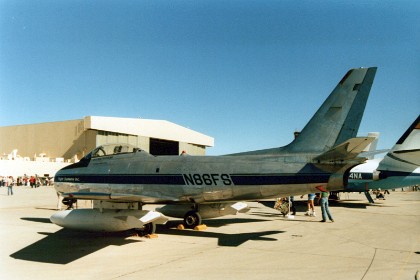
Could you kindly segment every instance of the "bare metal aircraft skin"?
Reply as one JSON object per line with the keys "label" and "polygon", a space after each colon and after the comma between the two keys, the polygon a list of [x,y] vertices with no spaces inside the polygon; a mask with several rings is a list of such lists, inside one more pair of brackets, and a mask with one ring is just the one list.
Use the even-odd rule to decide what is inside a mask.
{"label": "bare metal aircraft skin", "polygon": [[[283,147],[222,156],[153,156],[142,150],[123,144],[110,145],[98,147],[78,162],[62,169],[55,175],[55,188],[66,200],[81,199],[95,200],[94,209],[79,209],[60,211],[51,217],[51,221],[63,227],[85,230],[106,231],[117,231],[138,228],[147,233],[154,232],[155,224],[164,223],[168,220],[164,215],[184,218],[184,224],[188,227],[192,228],[200,224],[202,218],[210,218],[246,210],[246,204],[240,201],[246,201],[315,192],[320,188],[331,190],[340,190],[346,185],[350,169],[366,160],[357,156],[374,138],[355,138],[361,121],[377,67],[367,68],[351,69],[341,80],[299,135],[292,143]],[[143,204],[167,204],[159,212],[140,210]]]}

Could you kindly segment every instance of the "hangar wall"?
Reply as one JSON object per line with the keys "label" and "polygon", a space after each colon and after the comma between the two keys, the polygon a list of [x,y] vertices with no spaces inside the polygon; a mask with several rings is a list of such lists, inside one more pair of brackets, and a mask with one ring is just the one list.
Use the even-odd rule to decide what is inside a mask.
{"label": "hangar wall", "polygon": [[70,120],[72,121],[55,122],[25,125],[21,125],[5,127],[0,127],[0,151],[1,155],[7,155],[17,148],[19,156],[33,158],[41,154],[45,154],[51,158],[55,158],[64,157],[67,151],[71,150],[74,145],[76,140],[83,134],[83,120]]}
{"label": "hangar wall", "polygon": [[96,131],[95,129],[95,133],[96,141],[97,146],[106,144],[115,143],[124,143],[133,145],[138,147],[144,150],[148,151],[148,142],[149,138],[148,137],[144,137],[137,135],[131,135],[111,132],[105,131]]}
{"label": "hangar wall", "polygon": [[[62,158],[66,161],[74,162],[79,160],[97,146],[112,143],[124,143],[134,145],[150,153],[152,141],[155,155],[165,154],[169,150],[171,154],[179,154],[183,151],[192,155],[205,155],[206,147],[212,146],[213,138],[175,124],[166,121],[130,119],[105,117],[94,117],[90,116],[83,119],[35,124],[0,127],[0,154],[4,158],[17,148],[19,156],[33,159],[42,154],[54,161],[55,158]],[[159,148],[159,141],[163,143]]]}

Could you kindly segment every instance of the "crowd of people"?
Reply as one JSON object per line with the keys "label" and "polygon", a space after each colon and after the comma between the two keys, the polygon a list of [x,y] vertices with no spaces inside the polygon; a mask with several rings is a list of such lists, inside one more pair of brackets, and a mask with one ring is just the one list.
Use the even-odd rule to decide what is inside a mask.
{"label": "crowd of people", "polygon": [[[323,192],[317,194],[313,193],[308,194],[307,205],[307,212],[303,215],[314,217],[316,217],[315,206],[315,200],[317,197],[317,204],[321,206],[322,220],[319,222],[326,222],[328,217],[331,222],[335,222],[329,209],[329,205],[328,200],[329,196],[329,192],[325,191],[321,191]],[[284,217],[285,215],[292,211],[291,215],[296,215],[296,209],[295,205],[294,196],[283,198],[277,198],[274,208],[280,211]],[[302,198],[305,196],[303,195],[300,197]]]}
{"label": "crowd of people", "polygon": [[0,176],[0,187],[7,187],[8,189],[8,195],[13,195],[13,187],[16,186],[27,186],[33,188],[37,188],[41,186],[48,186],[53,184],[53,182],[52,178],[48,177],[41,177],[37,175],[31,176],[27,176],[26,174],[23,176],[19,176],[15,178],[12,176]]}
{"label": "crowd of people", "polygon": [[[326,222],[328,218],[331,222],[335,222],[329,208],[329,204],[328,200],[336,198],[338,197],[330,198],[330,193],[326,191],[322,191],[319,193],[313,193],[307,194],[307,210],[304,215],[312,217],[316,217],[315,206],[316,204],[321,207],[322,219],[320,222]],[[277,198],[275,203],[274,208],[280,211],[283,216],[287,216],[290,212],[292,216],[296,215],[296,208],[294,199],[294,195],[289,197]],[[379,189],[371,191],[375,195],[377,200],[385,200],[385,196],[390,194],[389,190],[384,190]],[[416,186],[411,187],[414,192],[420,190],[419,185],[414,185]],[[404,191],[404,188],[401,188],[401,191]],[[304,194],[300,197],[303,198]]]}

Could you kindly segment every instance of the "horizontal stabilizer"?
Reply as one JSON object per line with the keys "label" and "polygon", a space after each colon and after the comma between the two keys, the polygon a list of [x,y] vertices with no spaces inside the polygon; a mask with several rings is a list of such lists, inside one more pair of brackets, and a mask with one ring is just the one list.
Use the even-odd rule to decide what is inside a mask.
{"label": "horizontal stabilizer", "polygon": [[338,161],[354,159],[376,138],[372,137],[355,137],[357,138],[352,138],[339,145],[334,147],[326,152],[318,156],[314,160],[322,162]]}
{"label": "horizontal stabilizer", "polygon": [[380,154],[387,153],[391,150],[389,149],[382,149],[380,150],[376,150],[363,152],[358,156],[363,157],[365,157],[371,159],[373,159],[374,156]]}
{"label": "horizontal stabilizer", "polygon": [[397,158],[401,161],[402,161],[419,166],[420,166],[420,149],[415,149],[411,150],[406,150],[392,151],[394,152],[388,154],[389,157]]}

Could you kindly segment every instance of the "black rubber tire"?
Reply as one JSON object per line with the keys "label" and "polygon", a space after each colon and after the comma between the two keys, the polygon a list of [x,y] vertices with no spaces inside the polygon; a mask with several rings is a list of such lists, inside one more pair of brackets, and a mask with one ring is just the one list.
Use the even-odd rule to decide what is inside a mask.
{"label": "black rubber tire", "polygon": [[187,228],[193,229],[197,226],[202,224],[202,220],[201,216],[198,212],[194,211],[190,211],[186,213],[184,217],[184,226]]}
{"label": "black rubber tire", "polygon": [[140,236],[146,236],[152,234],[154,234],[156,230],[156,225],[153,223],[146,223],[148,224],[143,224],[145,225],[141,228],[134,228],[133,230]]}
{"label": "black rubber tire", "polygon": [[148,223],[143,226],[143,229],[144,235],[154,234],[156,230],[156,224],[155,224],[151,222],[152,223]]}

